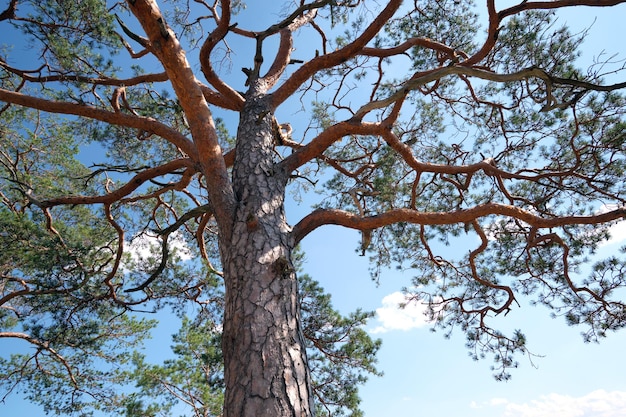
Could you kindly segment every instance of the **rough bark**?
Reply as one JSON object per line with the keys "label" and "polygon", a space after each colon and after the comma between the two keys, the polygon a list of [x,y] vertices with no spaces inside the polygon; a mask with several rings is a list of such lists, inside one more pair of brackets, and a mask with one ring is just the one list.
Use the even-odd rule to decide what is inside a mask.
{"label": "rough bark", "polygon": [[274,172],[273,153],[274,141],[273,118],[267,99],[259,96],[248,98],[241,114],[233,177],[234,188],[238,204],[231,238],[223,252],[226,299],[223,335],[226,391],[224,417],[301,416],[312,416],[311,384],[301,329],[295,272],[290,259],[293,246],[290,227],[286,223],[283,205],[286,177],[281,171]]}
{"label": "rough bark", "polygon": [[[274,168],[275,122],[267,95],[267,82],[260,80],[253,81],[245,101],[231,96],[231,101],[242,108],[231,184],[226,175],[225,161],[218,143],[212,118],[199,82],[193,74],[180,45],[165,23],[154,1],[132,2],[132,9],[144,27],[154,52],[163,64],[186,114],[197,154],[197,160],[209,186],[209,197],[220,232],[220,245],[226,292],[223,337],[226,388],[224,416],[250,417],[275,416],[312,416],[311,387],[305,348],[301,332],[296,277],[290,260],[293,241],[284,213],[284,196],[287,174]],[[212,45],[209,41],[204,48],[201,60],[206,61]],[[226,97],[228,92],[216,85]]]}

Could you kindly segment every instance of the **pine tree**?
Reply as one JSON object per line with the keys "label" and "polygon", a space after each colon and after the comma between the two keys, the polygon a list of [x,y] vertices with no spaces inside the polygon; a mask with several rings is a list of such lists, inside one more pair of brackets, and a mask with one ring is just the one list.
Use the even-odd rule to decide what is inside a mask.
{"label": "pine tree", "polygon": [[[611,59],[582,69],[576,65],[585,33],[572,33],[557,20],[560,9],[573,6],[621,7],[617,0],[523,1],[500,10],[492,0],[485,7],[468,0],[440,0],[424,2],[337,0],[264,3],[264,16],[250,16],[243,1],[100,1],[11,0],[0,16],[3,38],[0,63],[0,336],[28,343],[34,350],[0,360],[4,384],[9,392],[20,389],[51,412],[81,415],[96,411],[148,416],[171,408],[173,400],[190,401],[196,415],[253,416],[307,416],[359,411],[356,386],[373,368],[378,345],[360,328],[371,314],[359,311],[344,318],[334,311],[320,287],[298,271],[296,247],[310,232],[330,224],[361,231],[356,251],[371,258],[373,278],[393,265],[415,271],[413,299],[428,303],[430,318],[441,329],[462,328],[475,355],[494,354],[497,378],[506,379],[518,353],[526,353],[526,339],[520,331],[505,335],[490,326],[490,317],[515,309],[518,296],[528,297],[566,317],[568,323],[586,325],[586,338],[592,341],[626,325],[626,305],[617,297],[625,282],[623,253],[594,264],[588,278],[576,271],[608,236],[610,226],[626,216],[624,98],[619,92],[626,84],[605,81],[622,75]],[[155,323],[141,312],[171,309],[183,319],[174,341],[175,358],[161,365],[151,365],[136,351]],[[318,196],[313,210],[291,225],[287,223],[285,200],[297,195]],[[463,238],[479,242],[465,252],[440,250],[435,241],[450,244]],[[160,389],[156,399],[147,394]]]}

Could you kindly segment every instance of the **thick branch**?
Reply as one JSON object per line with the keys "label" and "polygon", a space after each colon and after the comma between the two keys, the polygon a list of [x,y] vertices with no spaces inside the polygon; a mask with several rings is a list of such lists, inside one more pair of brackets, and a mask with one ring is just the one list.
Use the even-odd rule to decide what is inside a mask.
{"label": "thick branch", "polygon": [[296,90],[316,73],[320,70],[333,67],[342,63],[348,60],[356,55],[379,33],[382,28],[393,16],[402,3],[402,0],[390,0],[388,4],[374,20],[364,31],[361,35],[352,42],[344,47],[334,52],[314,58],[303,65],[290,76],[272,95],[272,106],[275,108],[291,96]]}
{"label": "thick branch", "polygon": [[116,125],[139,129],[153,134],[159,136],[173,144],[194,159],[197,160],[197,153],[193,143],[182,134],[153,118],[132,115],[119,112],[111,112],[87,105],[81,105],[72,103],[53,101],[30,96],[19,93],[6,90],[0,88],[0,101],[18,105],[47,112],[80,116]]}
{"label": "thick branch", "polygon": [[14,19],[16,15],[15,14],[17,7],[18,0],[11,0],[9,4],[5,10],[1,13],[0,14],[0,21],[10,19]]}
{"label": "thick branch", "polygon": [[424,225],[440,225],[466,223],[470,223],[479,218],[494,215],[506,216],[523,221],[536,228],[547,228],[564,226],[568,225],[599,224],[605,223],[626,217],[626,208],[622,208],[592,216],[571,216],[544,218],[517,207],[495,203],[487,203],[468,209],[451,211],[447,212],[421,212],[409,209],[397,209],[376,215],[363,217],[346,211],[335,209],[317,209],[302,219],[299,223],[295,225],[292,233],[296,242],[300,241],[312,231],[323,225],[338,225],[357,230],[366,230],[378,228],[401,222]]}
{"label": "thick branch", "polygon": [[[154,52],[166,71],[187,118],[192,137],[197,150],[200,165],[208,186],[209,197],[215,208],[215,217],[224,236],[230,236],[235,204],[235,198],[228,172],[226,167],[214,122],[199,82],[196,78],[183,49],[172,30],[168,27],[155,1],[151,0],[128,1],[131,10],[140,22],[152,44]],[[230,2],[224,1],[224,7]]]}
{"label": "thick branch", "polygon": [[457,65],[451,65],[418,74],[406,82],[394,93],[384,99],[373,101],[363,106],[355,113],[355,117],[361,118],[367,113],[373,110],[384,108],[402,99],[411,91],[415,90],[424,85],[442,78],[449,75],[461,75],[479,78],[485,80],[497,82],[512,82],[519,81],[531,78],[539,78],[546,82],[547,88],[546,107],[548,108],[555,105],[554,99],[551,95],[551,90],[554,85],[567,85],[581,88],[585,90],[602,91],[613,91],[619,89],[626,88],[626,82],[604,86],[584,81],[554,77],[544,70],[537,67],[530,67],[511,74],[501,74],[481,69]]}
{"label": "thick branch", "polygon": [[213,90],[205,85],[200,85],[207,102],[213,105],[220,107],[224,109],[236,111],[240,110],[239,104],[229,100],[222,94],[218,92]]}
{"label": "thick branch", "polygon": [[202,71],[207,81],[223,96],[225,101],[229,102],[231,106],[238,110],[243,109],[244,100],[242,96],[235,90],[225,83],[214,71],[210,59],[211,53],[217,44],[223,40],[229,30],[231,12],[230,11],[231,5],[229,0],[222,0],[222,15],[215,30],[208,36],[201,48],[199,57]]}
{"label": "thick branch", "polygon": [[[291,54],[293,47],[293,32],[304,25],[315,17],[317,10],[313,10],[302,16],[295,16],[289,25],[280,31],[280,41],[278,50],[273,63],[266,75],[262,77],[267,86],[268,89],[274,86],[291,61]],[[260,38],[258,42],[263,41]]]}
{"label": "thick branch", "polygon": [[[134,176],[131,180],[121,187],[116,190],[104,195],[98,196],[68,196],[42,201],[41,205],[45,208],[61,205],[100,204],[110,204],[117,201],[129,195],[147,181],[151,179],[171,173],[177,169],[186,168],[189,170],[194,170],[194,164],[190,159],[184,158],[180,158],[169,162],[163,165],[147,169]],[[185,175],[189,179],[192,175]]]}
{"label": "thick branch", "polygon": [[369,123],[353,120],[350,120],[338,123],[326,129],[322,132],[308,144],[298,149],[281,162],[281,168],[286,172],[292,172],[313,159],[317,157],[322,157],[323,152],[335,142],[346,136],[353,135],[382,135],[386,129],[383,125],[376,123]]}

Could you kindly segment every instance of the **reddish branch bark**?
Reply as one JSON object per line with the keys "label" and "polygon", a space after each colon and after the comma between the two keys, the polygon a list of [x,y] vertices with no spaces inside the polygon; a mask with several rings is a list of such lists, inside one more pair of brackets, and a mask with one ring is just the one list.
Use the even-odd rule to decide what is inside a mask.
{"label": "reddish branch bark", "polygon": [[57,360],[59,361],[66,370],[71,383],[75,389],[79,389],[79,385],[76,379],[71,366],[66,360],[66,359],[50,346],[48,342],[39,340],[24,333],[14,332],[0,332],[0,338],[15,338],[25,340],[38,348],[36,355],[41,351],[46,351]]}
{"label": "reddish branch bark", "polygon": [[230,24],[231,8],[230,0],[221,1],[222,16],[218,18],[215,6],[213,9],[217,26],[207,38],[201,48],[199,57],[202,71],[208,82],[221,94],[225,101],[229,103],[229,107],[239,110],[242,108],[244,101],[243,97],[236,91],[225,83],[214,71],[210,58],[211,53],[217,44],[222,41],[228,32]]}
{"label": "reddish branch bark", "polygon": [[174,33],[170,30],[155,1],[149,0],[138,0],[129,3],[131,9],[143,27],[159,60],[164,67],[184,111],[185,112],[202,171],[207,181],[209,197],[215,209],[214,213],[219,226],[222,231],[226,236],[230,236],[235,204],[235,199],[212,117],[199,82],[196,78],[183,50]]}
{"label": "reddish branch bark", "polygon": [[471,66],[477,64],[485,58],[494,47],[497,40],[500,24],[506,17],[515,15],[526,10],[545,10],[556,9],[565,7],[580,6],[607,7],[624,3],[624,0],[560,0],[539,2],[527,1],[522,1],[517,5],[503,10],[499,12],[496,11],[495,0],[487,0],[487,5],[489,21],[486,39],[479,51],[463,62],[463,66]]}
{"label": "reddish branch bark", "polygon": [[195,148],[190,140],[176,130],[160,122],[153,118],[133,115],[117,112],[112,112],[100,109],[92,106],[72,103],[55,101],[43,99],[19,93],[0,89],[0,100],[5,102],[52,113],[82,116],[90,119],[102,121],[114,125],[136,128],[161,137],[167,140],[194,159],[198,158]]}
{"label": "reddish branch bark", "polygon": [[195,164],[189,159],[177,159],[156,167],[147,169],[137,174],[129,181],[121,187],[114,191],[102,196],[68,196],[51,199],[42,202],[42,207],[47,208],[62,205],[97,204],[110,204],[121,200],[129,195],[140,187],[149,180],[165,175],[170,174],[180,169],[185,168],[181,179],[176,183],[171,185],[171,189],[182,190],[188,186],[192,176],[195,172],[193,168]]}
{"label": "reddish branch bark", "polygon": [[316,73],[324,69],[333,67],[341,63],[346,61],[357,54],[371,41],[398,9],[402,3],[402,0],[390,0],[385,7],[359,37],[349,44],[342,48],[334,52],[317,57],[309,61],[303,65],[297,70],[271,95],[272,99],[272,107],[276,108],[294,93],[297,89],[311,78]]}
{"label": "reddish branch bark", "polygon": [[387,128],[380,124],[349,120],[347,121],[338,123],[326,129],[307,144],[299,148],[281,163],[281,168],[286,172],[292,172],[313,159],[321,156],[330,146],[344,137],[350,135],[371,135],[382,134]]}
{"label": "reddish branch bark", "polygon": [[626,208],[621,208],[593,216],[571,216],[544,218],[517,207],[495,203],[487,203],[467,209],[444,212],[421,212],[410,209],[396,209],[375,215],[363,217],[346,211],[333,209],[318,209],[306,216],[294,226],[293,232],[295,241],[298,242],[315,229],[324,225],[338,225],[357,230],[370,230],[400,222],[404,222],[423,225],[442,225],[449,224],[470,223],[479,218],[495,215],[504,216],[517,219],[537,228],[548,228],[559,227],[568,225],[597,224],[623,219],[626,215]]}

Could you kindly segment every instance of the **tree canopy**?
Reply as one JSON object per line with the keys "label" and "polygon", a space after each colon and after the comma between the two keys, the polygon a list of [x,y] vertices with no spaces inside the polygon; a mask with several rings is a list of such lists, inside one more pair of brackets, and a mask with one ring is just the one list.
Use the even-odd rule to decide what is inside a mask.
{"label": "tree canopy", "polygon": [[[572,32],[557,19],[561,8],[620,7],[620,0],[523,1],[502,8],[493,0],[384,1],[354,0],[289,1],[266,4],[266,16],[249,16],[244,2],[235,0],[194,1],[10,0],[0,19],[5,36],[0,51],[0,338],[25,342],[33,349],[0,359],[1,383],[8,393],[19,390],[54,414],[87,415],[96,411],[129,416],[167,414],[185,405],[198,416],[359,415],[358,384],[374,373],[378,344],[362,328],[372,313],[359,310],[345,317],[335,311],[320,285],[303,273],[297,245],[312,231],[331,224],[361,231],[355,250],[370,259],[373,278],[382,279],[387,268],[407,269],[414,277],[406,299],[428,303],[432,325],[449,332],[456,327],[467,334],[467,346],[476,358],[492,354],[497,378],[506,379],[518,353],[528,353],[523,331],[505,334],[492,327],[490,319],[516,308],[520,296],[546,306],[569,323],[584,326],[585,340],[595,340],[626,325],[624,251],[602,260],[593,259],[597,246],[609,238],[610,227],[626,217],[626,98],[621,94],[623,62],[596,51],[591,65],[579,66],[586,31]],[[173,339],[174,357],[153,365],[139,350],[155,325],[151,312],[172,311],[182,324]],[[308,203],[312,209],[299,219],[284,211],[286,199]]]}

